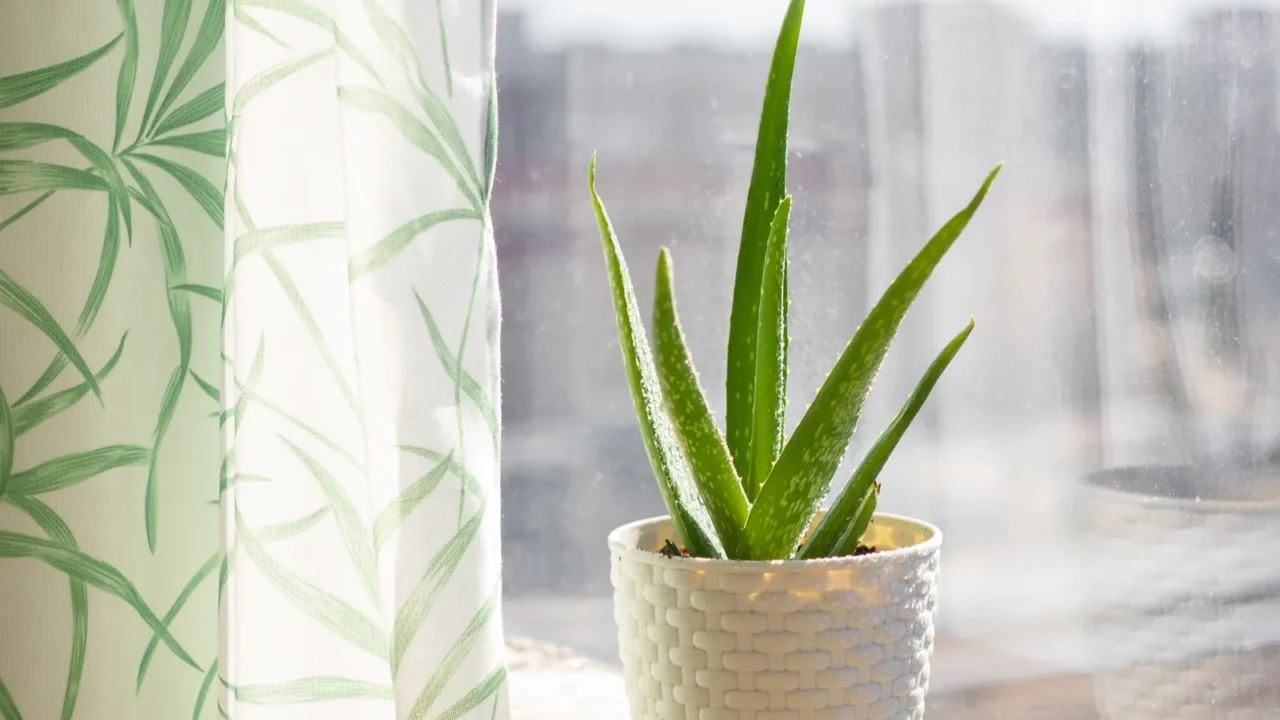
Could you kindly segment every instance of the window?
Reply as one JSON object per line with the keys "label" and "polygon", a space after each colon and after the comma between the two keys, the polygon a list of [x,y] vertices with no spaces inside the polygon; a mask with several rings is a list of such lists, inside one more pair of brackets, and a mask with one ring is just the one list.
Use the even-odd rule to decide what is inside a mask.
{"label": "window", "polygon": [[[995,191],[908,316],[860,425],[847,465],[856,460],[897,409],[934,353],[973,315],[978,327],[884,472],[882,509],[929,519],[946,533],[930,718],[1265,717],[1280,710],[1280,566],[1274,558],[1280,535],[1280,419],[1275,388],[1280,372],[1280,127],[1277,123],[1280,42],[1274,5],[1227,2],[813,2],[806,17],[793,97],[788,185],[796,200],[791,233],[792,426],[870,304],[933,231],[965,202],[992,163],[1007,162]],[[765,69],[784,3],[678,2],[567,4],[527,0],[507,3],[499,17],[498,68],[502,108],[498,178],[492,206],[501,266],[506,433],[503,484],[507,629],[606,662],[616,661],[605,536],[617,524],[664,512],[634,421],[619,358],[601,251],[585,188],[588,157],[599,152],[599,184],[627,254],[643,308],[652,302],[652,268],[659,244],[672,246],[682,319],[712,405],[723,409],[725,324]]]}

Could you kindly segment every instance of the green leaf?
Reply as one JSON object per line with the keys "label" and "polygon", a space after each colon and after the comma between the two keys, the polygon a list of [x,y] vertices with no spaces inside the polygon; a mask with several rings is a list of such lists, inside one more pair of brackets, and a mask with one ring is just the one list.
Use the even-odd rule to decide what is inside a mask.
{"label": "green leaf", "polygon": [[320,29],[331,33],[335,31],[335,26],[332,18],[314,6],[302,0],[236,0],[237,4],[246,7],[254,7],[273,11],[292,16],[309,23]]}
{"label": "green leaf", "polygon": [[794,67],[805,0],[791,0],[777,40],[765,92],[756,145],[755,156],[744,216],[734,287],[728,339],[726,386],[726,436],[736,469],[754,491],[762,479],[752,477],[752,434],[755,416],[758,332],[761,325],[760,308],[766,258],[772,222],[785,193],[789,105]]}
{"label": "green leaf", "polygon": [[69,359],[85,380],[95,396],[101,397],[100,389],[92,372],[70,338],[38,299],[6,274],[0,269],[0,304],[8,307],[29,322],[54,343]]}
{"label": "green leaf", "polygon": [[[433,719],[434,720],[460,720],[470,712],[498,692],[505,682],[507,674],[506,668],[500,666],[495,669],[479,683],[466,693],[462,699]],[[417,720],[416,716],[409,716],[415,720]]]}
{"label": "green leaf", "polygon": [[[450,460],[453,453],[444,453],[422,447],[407,445],[402,445],[398,448],[405,452],[422,457],[434,462],[446,461],[448,471],[461,480],[465,489],[478,499],[484,497],[485,493],[478,481],[462,464],[455,460]],[[409,489],[407,488],[401,497],[405,496]],[[414,484],[422,482],[422,478]]]}
{"label": "green leaf", "polygon": [[[928,368],[916,387],[889,426],[879,437],[866,454],[848,483],[823,519],[810,535],[800,554],[801,558],[829,557],[847,544],[844,540],[867,499],[872,493],[879,474],[943,373],[969,336],[974,326],[971,319],[966,327],[948,343]],[[855,543],[862,535],[859,531],[853,539]]]}
{"label": "green leaf", "polygon": [[354,414],[359,415],[359,405],[353,388],[347,379],[341,366],[330,348],[318,323],[289,272],[270,250],[262,252],[263,260],[276,278],[283,292],[293,308],[299,320],[311,338],[328,369],[338,390],[346,401],[348,406]]}
{"label": "green leaf", "polygon": [[[160,449],[180,399],[190,363],[193,330],[189,299],[185,293],[167,292],[166,296],[178,344],[179,360],[169,379],[158,414],[144,502],[146,528],[149,548],[154,552],[158,538],[159,479],[158,468]],[[129,158],[122,158],[122,162],[141,188],[140,197],[144,206],[156,218],[160,233],[165,287],[175,287],[186,283],[185,255],[175,226],[156,190],[149,180]]]}
{"label": "green leaf", "polygon": [[139,128],[139,138],[151,123],[152,115],[169,72],[175,60],[186,30],[191,8],[191,0],[166,0],[162,16],[159,53],[155,70]]}
{"label": "green leaf", "polygon": [[135,9],[133,0],[116,0],[124,26],[125,55],[121,62],[116,89],[116,114],[114,136],[112,146],[113,153],[119,149],[131,102],[137,72],[139,51],[139,36]]}
{"label": "green leaf", "polygon": [[221,290],[210,286],[195,284],[183,284],[169,288],[172,291],[179,291],[188,292],[205,297],[220,304],[223,302],[223,295]]}
{"label": "green leaf", "polygon": [[4,720],[22,720],[22,715],[18,709],[16,703],[4,682],[0,678],[0,717]]}
{"label": "green leaf", "polygon": [[[61,720],[70,720],[75,710],[84,669],[87,640],[89,614],[87,588],[84,583],[72,577],[69,582],[72,623],[72,638],[67,682],[65,686]],[[9,497],[4,498],[33,519],[51,540],[73,550],[79,547],[67,524],[47,505],[37,499],[29,497]]]}
{"label": "green leaf", "polygon": [[[382,114],[394,124],[406,140],[436,160],[440,166],[453,180],[472,208],[478,212],[483,207],[474,188],[479,187],[478,177],[474,178],[474,185],[465,178],[439,138],[422,122],[406,108],[385,92],[374,89],[349,86],[340,86],[338,91],[340,100],[348,107],[361,112]],[[464,167],[471,162],[463,149],[462,155]],[[429,117],[432,112],[428,110]]]}
{"label": "green leaf", "polygon": [[849,343],[790,438],[761,491],[748,522],[747,535],[751,560],[785,559],[791,556],[828,488],[855,427],[868,391],[901,321],[926,280],[978,208],[999,171],[999,165],[989,175],[972,201],[938,231],[887,289]]}
{"label": "green leaf", "polygon": [[218,663],[216,659],[211,663],[206,673],[202,682],[196,698],[192,719],[195,720],[200,720],[200,716],[208,695],[209,691],[218,668]]}
{"label": "green leaf", "polygon": [[7,76],[0,77],[0,108],[12,106],[37,96],[49,90],[74,76],[90,66],[114,48],[123,36],[123,32],[101,47],[82,56],[50,66]]}
{"label": "green leaf", "polygon": [[461,391],[473,402],[489,430],[490,438],[496,454],[500,454],[501,434],[496,412],[486,390],[481,385],[462,365],[449,348],[432,315],[415,289],[414,294],[430,336],[433,348],[450,381],[459,384]]}
{"label": "green leaf", "polygon": [[237,264],[252,255],[271,249],[297,243],[323,239],[336,239],[345,237],[346,227],[344,221],[323,221],[312,223],[269,227],[252,229],[237,237],[234,242],[233,264]]}
{"label": "green leaf", "polygon": [[24,558],[35,559],[75,579],[113,595],[130,605],[138,616],[150,627],[161,635],[162,641],[185,663],[198,670],[199,666],[182,647],[144,601],[134,585],[115,568],[102,561],[57,543],[12,532],[0,531],[0,558]]}
{"label": "green leaf", "polygon": [[484,142],[484,196],[487,205],[490,198],[496,171],[497,149],[499,133],[499,115],[497,95],[497,83],[495,69],[490,67],[486,132]]}
{"label": "green leaf", "polygon": [[147,146],[170,146],[189,150],[218,158],[224,158],[226,149],[226,131],[224,127],[214,130],[185,134],[160,137],[150,141]]}
{"label": "green leaf", "polygon": [[[226,21],[225,0],[210,0],[198,31],[185,59],[158,109],[153,122],[152,135],[160,134],[193,122],[223,109],[224,84],[220,83],[177,110],[170,117],[164,117],[166,112],[213,53],[222,37]],[[216,93],[217,101],[213,109],[192,119],[188,119],[197,112],[193,110],[185,117],[178,117],[184,110],[211,93]]]}
{"label": "green leaf", "polygon": [[21,160],[0,160],[0,195],[37,191],[67,189],[110,190],[107,181],[91,172],[65,166]]}
{"label": "green leaf", "polygon": [[278,683],[234,686],[233,693],[238,702],[253,705],[291,705],[332,701],[364,699],[395,701],[394,689],[388,685],[347,678],[330,676],[319,676]]}
{"label": "green leaf", "polygon": [[759,311],[760,324],[757,335],[757,348],[755,354],[755,391],[748,471],[743,480],[747,498],[754,501],[781,451],[785,435],[785,421],[788,337],[787,254],[787,226],[792,200],[788,195],[780,203],[773,219],[766,256]]}
{"label": "green leaf", "polygon": [[346,602],[296,575],[270,555],[244,524],[242,518],[237,515],[237,541],[257,566],[273,581],[284,596],[300,610],[321,625],[357,648],[385,661],[388,657],[388,640],[380,625]]}
{"label": "green leaf", "polygon": [[301,448],[285,438],[280,439],[287,446],[315,479],[329,502],[350,560],[364,583],[371,599],[378,603],[381,596],[374,543],[370,532],[363,522],[355,505],[343,489],[337,478]]}
{"label": "green leaf", "polygon": [[595,190],[595,159],[593,155],[589,169],[589,185],[595,214],[604,250],[624,367],[643,441],[661,492],[680,540],[690,554],[701,557],[724,557],[723,547],[713,540],[714,530],[665,410],[654,361],[644,334],[643,324],[625,260],[603,204]]}
{"label": "green leaf", "polygon": [[145,524],[149,547],[154,554],[158,538],[159,490],[159,462],[160,448],[175,415],[188,370],[188,365],[180,365],[173,370],[168,381],[162,400],[153,436],[154,440],[154,449],[151,453],[144,499]]}
{"label": "green leaf", "polygon": [[442,58],[442,68],[446,84],[446,92],[449,97],[453,97],[453,82],[451,65],[448,47],[446,26],[442,0],[437,0],[436,4],[438,29]]}
{"label": "green leaf", "polygon": [[841,540],[831,553],[832,557],[848,556],[854,554],[861,538],[871,523],[878,503],[879,492],[874,484],[854,516]]}
{"label": "green leaf", "polygon": [[[93,283],[82,307],[75,331],[76,338],[81,337],[90,328],[105,300],[119,255],[120,246],[119,227],[119,216],[116,212],[114,200],[110,200],[108,207],[106,229],[98,266]],[[67,359],[66,354],[58,353],[31,387],[20,397],[15,406],[20,406],[30,401],[52,383],[66,367]]]}
{"label": "green leaf", "polygon": [[[157,126],[154,134],[160,135],[200,121],[224,109],[225,99],[225,83],[219,83],[201,93],[191,100],[176,109]],[[151,144],[158,141],[152,139]]]}
{"label": "green leaf", "polygon": [[52,197],[55,191],[49,190],[44,193],[31,202],[24,206],[4,220],[0,222],[0,232],[1,232],[33,210],[47,200]]}
{"label": "green leaf", "polygon": [[181,184],[203,209],[220,230],[223,226],[224,199],[222,191],[218,189],[202,175],[183,165],[150,154],[134,153],[133,157],[151,164],[165,171]]}
{"label": "green leaf", "polygon": [[[181,591],[161,622],[165,628],[169,628],[181,610],[190,599],[198,587],[212,572],[219,564],[219,555],[215,552],[195,573]],[[136,681],[136,690],[140,691],[149,666],[160,641],[159,634],[153,634],[144,652],[140,663]]]}
{"label": "green leaf", "polygon": [[[90,387],[86,381],[65,390],[60,391],[34,402],[19,401],[13,408],[13,430],[15,437],[21,435],[72,406],[89,393]],[[122,354],[128,333],[124,333],[113,355],[95,376],[96,381],[102,382],[111,373]]]}
{"label": "green leaf", "polygon": [[149,448],[133,445],[111,445],[92,450],[68,454],[44,462],[30,469],[15,473],[11,477],[8,492],[16,496],[35,495],[47,493],[67,488],[114,469],[145,464],[150,456]]}
{"label": "green leaf", "polygon": [[441,593],[454,573],[461,564],[467,550],[471,545],[482,523],[488,502],[483,502],[476,511],[458,531],[432,558],[425,573],[396,614],[393,631],[391,662],[392,678],[397,678],[406,652],[432,610]]}
{"label": "green leaf", "polygon": [[106,181],[112,197],[111,214],[118,209],[123,213],[127,233],[132,235],[132,220],[127,188],[110,155],[81,135],[61,126],[43,123],[16,122],[12,123],[0,123],[0,152],[25,148],[60,139],[67,141],[90,162],[95,173]]}
{"label": "green leaf", "polygon": [[239,117],[250,102],[260,94],[296,73],[332,55],[332,48],[327,48],[318,52],[273,67],[251,78],[240,87],[234,99],[231,114],[232,121]]}
{"label": "green leaf", "polygon": [[238,23],[252,30],[261,34],[282,48],[289,48],[287,44],[249,13],[244,0],[233,0],[232,7],[232,11],[235,18]]}
{"label": "green leaf", "polygon": [[213,384],[205,380],[193,371],[189,371],[189,374],[205,394],[214,401],[220,403],[221,401],[219,388]]}
{"label": "green leaf", "polygon": [[285,540],[300,534],[313,527],[329,515],[330,510],[327,505],[297,520],[266,526],[255,531],[255,535],[263,542],[276,542]]}
{"label": "green leaf", "polygon": [[474,210],[458,208],[432,212],[409,221],[387,235],[369,248],[352,257],[349,263],[349,279],[353,282],[363,276],[387,264],[409,246],[414,239],[437,225],[450,221],[463,220],[483,221],[483,216]]}
{"label": "green leaf", "polygon": [[462,667],[463,663],[484,635],[487,626],[494,613],[497,598],[491,595],[473,615],[469,623],[439,662],[431,676],[423,686],[408,715],[411,720],[426,719],[431,708],[450,682]]}
{"label": "green leaf", "polygon": [[15,424],[12,410],[1,388],[0,390],[0,496],[3,496],[11,478],[14,452],[14,442],[16,434]]}
{"label": "green leaf", "polygon": [[653,346],[657,372],[667,413],[690,466],[692,477],[728,556],[733,557],[738,554],[749,513],[749,505],[722,435],[716,425],[685,341],[674,298],[674,284],[669,251],[664,246],[659,253],[653,314]]}
{"label": "green leaf", "polygon": [[376,516],[373,533],[375,548],[379,550],[399,528],[403,522],[435,489],[443,479],[453,463],[453,452],[445,456],[428,472],[405,489]]}

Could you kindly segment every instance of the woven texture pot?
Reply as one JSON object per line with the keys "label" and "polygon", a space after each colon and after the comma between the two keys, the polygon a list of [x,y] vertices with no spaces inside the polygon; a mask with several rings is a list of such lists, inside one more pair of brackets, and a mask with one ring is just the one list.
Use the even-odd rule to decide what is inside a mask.
{"label": "woven texture pot", "polygon": [[933,645],[941,533],[935,528],[919,521],[890,515],[876,515],[865,540],[881,552],[863,556],[795,562],[752,562],[665,557],[655,552],[675,533],[666,517],[625,525],[610,534],[615,611],[632,720],[902,720],[922,718]]}

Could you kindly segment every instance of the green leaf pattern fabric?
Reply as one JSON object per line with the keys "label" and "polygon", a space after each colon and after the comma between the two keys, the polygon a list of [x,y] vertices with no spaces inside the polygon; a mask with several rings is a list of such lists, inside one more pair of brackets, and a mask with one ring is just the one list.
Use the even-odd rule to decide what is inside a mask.
{"label": "green leaf pattern fabric", "polygon": [[0,719],[233,720],[508,718],[501,612],[498,481],[500,460],[499,297],[488,206],[496,144],[492,1],[423,3],[406,0],[48,0],[0,7]]}

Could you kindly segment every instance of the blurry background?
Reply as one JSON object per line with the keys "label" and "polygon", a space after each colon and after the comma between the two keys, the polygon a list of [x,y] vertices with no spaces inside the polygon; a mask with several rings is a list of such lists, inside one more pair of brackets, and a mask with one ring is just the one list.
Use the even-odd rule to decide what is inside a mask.
{"label": "blurry background", "polygon": [[[1057,719],[1094,704],[1089,674],[1106,674],[1115,634],[1100,645],[1089,629],[1100,597],[1125,597],[1136,566],[1099,574],[1105,556],[1122,552],[1155,577],[1199,547],[1267,544],[1275,527],[1270,459],[1279,456],[1280,306],[1280,2],[809,1],[793,90],[788,187],[796,198],[791,230],[791,427],[871,304],[931,233],[966,202],[997,160],[1007,165],[985,205],[909,314],[865,414],[837,488],[943,344],[973,315],[978,326],[884,472],[881,509],[930,519],[946,536],[934,701],[1015,683]],[[618,3],[505,0],[499,16],[498,65],[502,118],[494,212],[504,310],[504,570],[509,630],[616,661],[605,535],[618,524],[663,512],[626,391],[600,247],[585,188],[588,157],[599,152],[598,187],[612,214],[647,316],[658,245],[672,246],[682,320],[713,406],[723,408],[726,329],[743,205],[770,51],[786,3],[780,0]],[[1175,596],[1223,616],[1237,601],[1214,590],[1238,554],[1199,567],[1138,614],[1168,616]],[[1083,481],[1099,469],[1151,465],[1195,467],[1196,483],[1156,480],[1097,499]],[[1271,633],[1253,614],[1249,633],[1155,658],[1189,672],[1188,657],[1249,647],[1245,665],[1260,672]],[[1132,502],[1170,508],[1154,527],[1188,528],[1185,538],[1165,529],[1139,533],[1120,549],[1116,528],[1138,528],[1139,519],[1106,509]],[[1230,498],[1207,519],[1196,502]],[[1271,604],[1277,595],[1264,587],[1248,597]],[[1007,717],[1040,717],[1006,702]]]}

